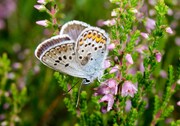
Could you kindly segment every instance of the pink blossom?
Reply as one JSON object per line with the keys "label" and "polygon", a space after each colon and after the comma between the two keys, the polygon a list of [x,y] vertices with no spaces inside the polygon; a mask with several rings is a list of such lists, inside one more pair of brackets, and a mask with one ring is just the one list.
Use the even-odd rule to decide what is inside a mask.
{"label": "pink blossom", "polygon": [[104,95],[99,101],[100,102],[108,102],[107,107],[107,111],[110,111],[111,110],[114,103],[114,98],[112,94],[106,94],[108,95]]}
{"label": "pink blossom", "polygon": [[123,97],[126,96],[131,95],[129,96],[134,97],[134,95],[137,91],[137,89],[134,84],[131,83],[133,82],[127,81],[126,80],[122,86],[122,89],[121,94]]}
{"label": "pink blossom", "polygon": [[113,50],[115,48],[115,44],[114,43],[110,43],[112,44],[108,45],[107,49],[108,47],[108,50]]}
{"label": "pink blossom", "polygon": [[135,50],[138,52],[141,54],[142,54],[144,50],[148,50],[148,49],[147,45],[143,45],[139,47]]}
{"label": "pink blossom", "polygon": [[167,33],[172,34],[173,34],[173,32],[171,28],[169,27],[167,27],[166,30]]}
{"label": "pink blossom", "polygon": [[167,78],[167,72],[163,70],[160,71],[160,76],[163,78]]}
{"label": "pink blossom", "polygon": [[162,56],[160,52],[159,52],[155,54],[156,56],[156,58],[157,62],[161,62]]}
{"label": "pink blossom", "polygon": [[42,11],[46,9],[44,5],[34,5],[34,9],[35,8],[38,10]]}
{"label": "pink blossom", "polygon": [[150,36],[146,33],[142,32],[140,33],[143,38],[148,39],[149,37]]}
{"label": "pink blossom", "polygon": [[39,20],[41,21],[36,21],[36,24],[46,27],[48,26],[48,21],[46,20]]}
{"label": "pink blossom", "polygon": [[144,65],[143,62],[141,62],[139,68],[142,73],[145,71]]}
{"label": "pink blossom", "polygon": [[114,24],[116,23],[115,19],[110,19],[112,20],[107,20],[103,22],[103,25],[110,26],[116,25]]}
{"label": "pink blossom", "polygon": [[107,84],[110,89],[110,93],[116,95],[118,90],[118,85],[116,81],[117,80],[111,79],[110,78],[107,82]]}
{"label": "pink blossom", "polygon": [[117,13],[114,9],[111,13],[111,16],[114,16],[112,17],[117,16]]}
{"label": "pink blossom", "polygon": [[105,70],[106,69],[110,67],[111,65],[111,64],[109,60],[105,60],[104,65]]}
{"label": "pink blossom", "polygon": [[109,73],[114,73],[118,71],[119,69],[119,67],[117,65],[115,66],[111,69]]}
{"label": "pink blossom", "polygon": [[156,13],[157,12],[153,9],[150,9],[149,12],[150,16],[154,16]]}
{"label": "pink blossom", "polygon": [[125,108],[126,112],[129,112],[131,108],[132,105],[130,100],[128,100],[127,99]]}
{"label": "pink blossom", "polygon": [[169,7],[168,11],[168,15],[172,16],[173,14],[172,8],[171,10]]}
{"label": "pink blossom", "polygon": [[46,1],[44,0],[37,0],[37,3],[42,4],[46,4]]}
{"label": "pink blossom", "polygon": [[149,32],[155,28],[155,21],[153,19],[147,18],[146,23],[146,28],[148,32],[149,30]]}
{"label": "pink blossom", "polygon": [[180,106],[180,101],[179,102],[178,100],[177,105]]}
{"label": "pink blossom", "polygon": [[103,95],[110,94],[116,95],[118,90],[118,85],[116,81],[117,80],[111,79],[107,80],[106,81],[101,83],[100,87],[96,90],[95,96],[99,95]]}
{"label": "pink blossom", "polygon": [[180,85],[180,79],[178,79],[177,82],[178,85]]}
{"label": "pink blossom", "polygon": [[128,64],[133,64],[133,60],[131,54],[127,54],[126,57],[125,57]]}
{"label": "pink blossom", "polygon": [[100,95],[104,95],[110,93],[109,87],[104,83],[97,88],[99,89],[94,89],[97,91],[93,94],[96,96]]}
{"label": "pink blossom", "polygon": [[180,46],[180,37],[176,37],[178,38],[175,38],[175,42],[177,46]]}

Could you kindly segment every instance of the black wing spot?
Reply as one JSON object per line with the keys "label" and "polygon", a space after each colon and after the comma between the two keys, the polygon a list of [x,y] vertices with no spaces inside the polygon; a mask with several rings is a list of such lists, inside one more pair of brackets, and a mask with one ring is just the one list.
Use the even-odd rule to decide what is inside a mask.
{"label": "black wing spot", "polygon": [[94,44],[92,44],[92,47],[94,47]]}
{"label": "black wing spot", "polygon": [[84,52],[84,50],[80,51],[83,52]]}
{"label": "black wing spot", "polygon": [[59,60],[62,60],[61,56],[60,58],[59,56]]}
{"label": "black wing spot", "polygon": [[68,58],[64,55],[63,58],[66,59]]}
{"label": "black wing spot", "polygon": [[97,50],[97,47],[95,47],[94,50]]}
{"label": "black wing spot", "polygon": [[79,56],[79,59],[82,59],[82,56]]}
{"label": "black wing spot", "polygon": [[58,63],[61,61],[57,60],[54,62]]}
{"label": "black wing spot", "polygon": [[53,65],[56,66],[58,64],[56,63]]}
{"label": "black wing spot", "polygon": [[69,56],[70,61],[72,58],[72,56]]}
{"label": "black wing spot", "polygon": [[69,65],[70,64],[65,64],[65,67],[68,67]]}

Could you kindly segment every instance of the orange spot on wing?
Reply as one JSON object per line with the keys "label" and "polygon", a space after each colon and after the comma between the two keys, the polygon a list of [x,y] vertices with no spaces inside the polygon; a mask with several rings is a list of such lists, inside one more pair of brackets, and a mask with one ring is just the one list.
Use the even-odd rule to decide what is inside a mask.
{"label": "orange spot on wing", "polygon": [[80,41],[79,44],[81,47],[84,43],[84,41]]}

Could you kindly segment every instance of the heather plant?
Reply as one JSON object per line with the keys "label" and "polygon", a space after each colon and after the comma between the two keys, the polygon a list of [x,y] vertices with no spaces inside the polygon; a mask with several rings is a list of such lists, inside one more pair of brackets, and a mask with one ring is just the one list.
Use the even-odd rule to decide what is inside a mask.
{"label": "heather plant", "polygon": [[[66,5],[66,1],[50,0],[39,0],[30,2],[24,5],[28,11],[28,4],[34,5],[34,12],[37,16],[32,20],[37,23],[33,25],[28,36],[28,42],[35,41],[31,47],[18,37],[14,41],[20,41],[23,48],[29,48],[21,51],[18,43],[14,45],[15,54],[19,56],[18,63],[13,57],[13,52],[3,53],[0,58],[0,125],[7,125],[75,125],[79,126],[114,125],[130,126],[139,125],[169,125],[176,126],[180,125],[179,107],[180,105],[179,95],[180,75],[179,25],[178,20],[180,19],[178,7],[179,2],[175,1],[166,1],[162,0],[152,1],[129,0],[91,1],[76,1]],[[108,46],[109,53],[104,65],[105,71],[101,80],[96,80],[92,83],[88,85],[84,85],[80,86],[82,80],[74,77],[69,76],[57,71],[53,75],[53,71],[40,64],[37,59],[33,58],[35,48],[43,38],[47,38],[59,34],[62,25],[66,22],[74,19],[81,20],[88,14],[87,23],[97,22],[97,26],[106,29],[111,40]],[[108,17],[98,12],[99,7],[104,2]],[[0,30],[1,28],[1,18],[3,22],[2,30],[5,26],[4,24],[6,16],[0,18]],[[24,33],[22,29],[22,32],[10,32],[13,36]],[[27,28],[29,28],[26,21],[21,24]],[[72,12],[67,9],[75,6]],[[106,20],[100,19],[102,15],[106,17]],[[40,27],[38,25],[45,26],[41,28],[43,32],[39,31]],[[62,107],[61,100],[66,108]],[[36,30],[36,35],[31,32]],[[91,9],[97,5],[97,9]],[[78,16],[78,11],[81,12]]]}

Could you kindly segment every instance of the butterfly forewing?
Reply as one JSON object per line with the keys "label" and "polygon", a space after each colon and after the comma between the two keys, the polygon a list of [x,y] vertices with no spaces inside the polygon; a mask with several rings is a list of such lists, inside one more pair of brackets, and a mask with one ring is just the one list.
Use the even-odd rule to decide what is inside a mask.
{"label": "butterfly forewing", "polygon": [[75,53],[74,48],[75,44],[73,40],[71,40],[68,36],[64,35],[63,36],[59,36],[53,37],[41,43],[37,48],[35,52],[36,57],[40,59],[40,61],[49,67],[55,70],[60,71],[64,73],[68,74],[72,76],[84,78],[84,75],[80,68],[78,67],[76,62],[75,59]]}
{"label": "butterfly forewing", "polygon": [[90,27],[91,26],[83,22],[79,21],[72,21],[70,22],[69,22],[63,25],[60,32],[60,35],[66,34],[70,36],[74,41],[76,41],[81,32],[86,28]]}

